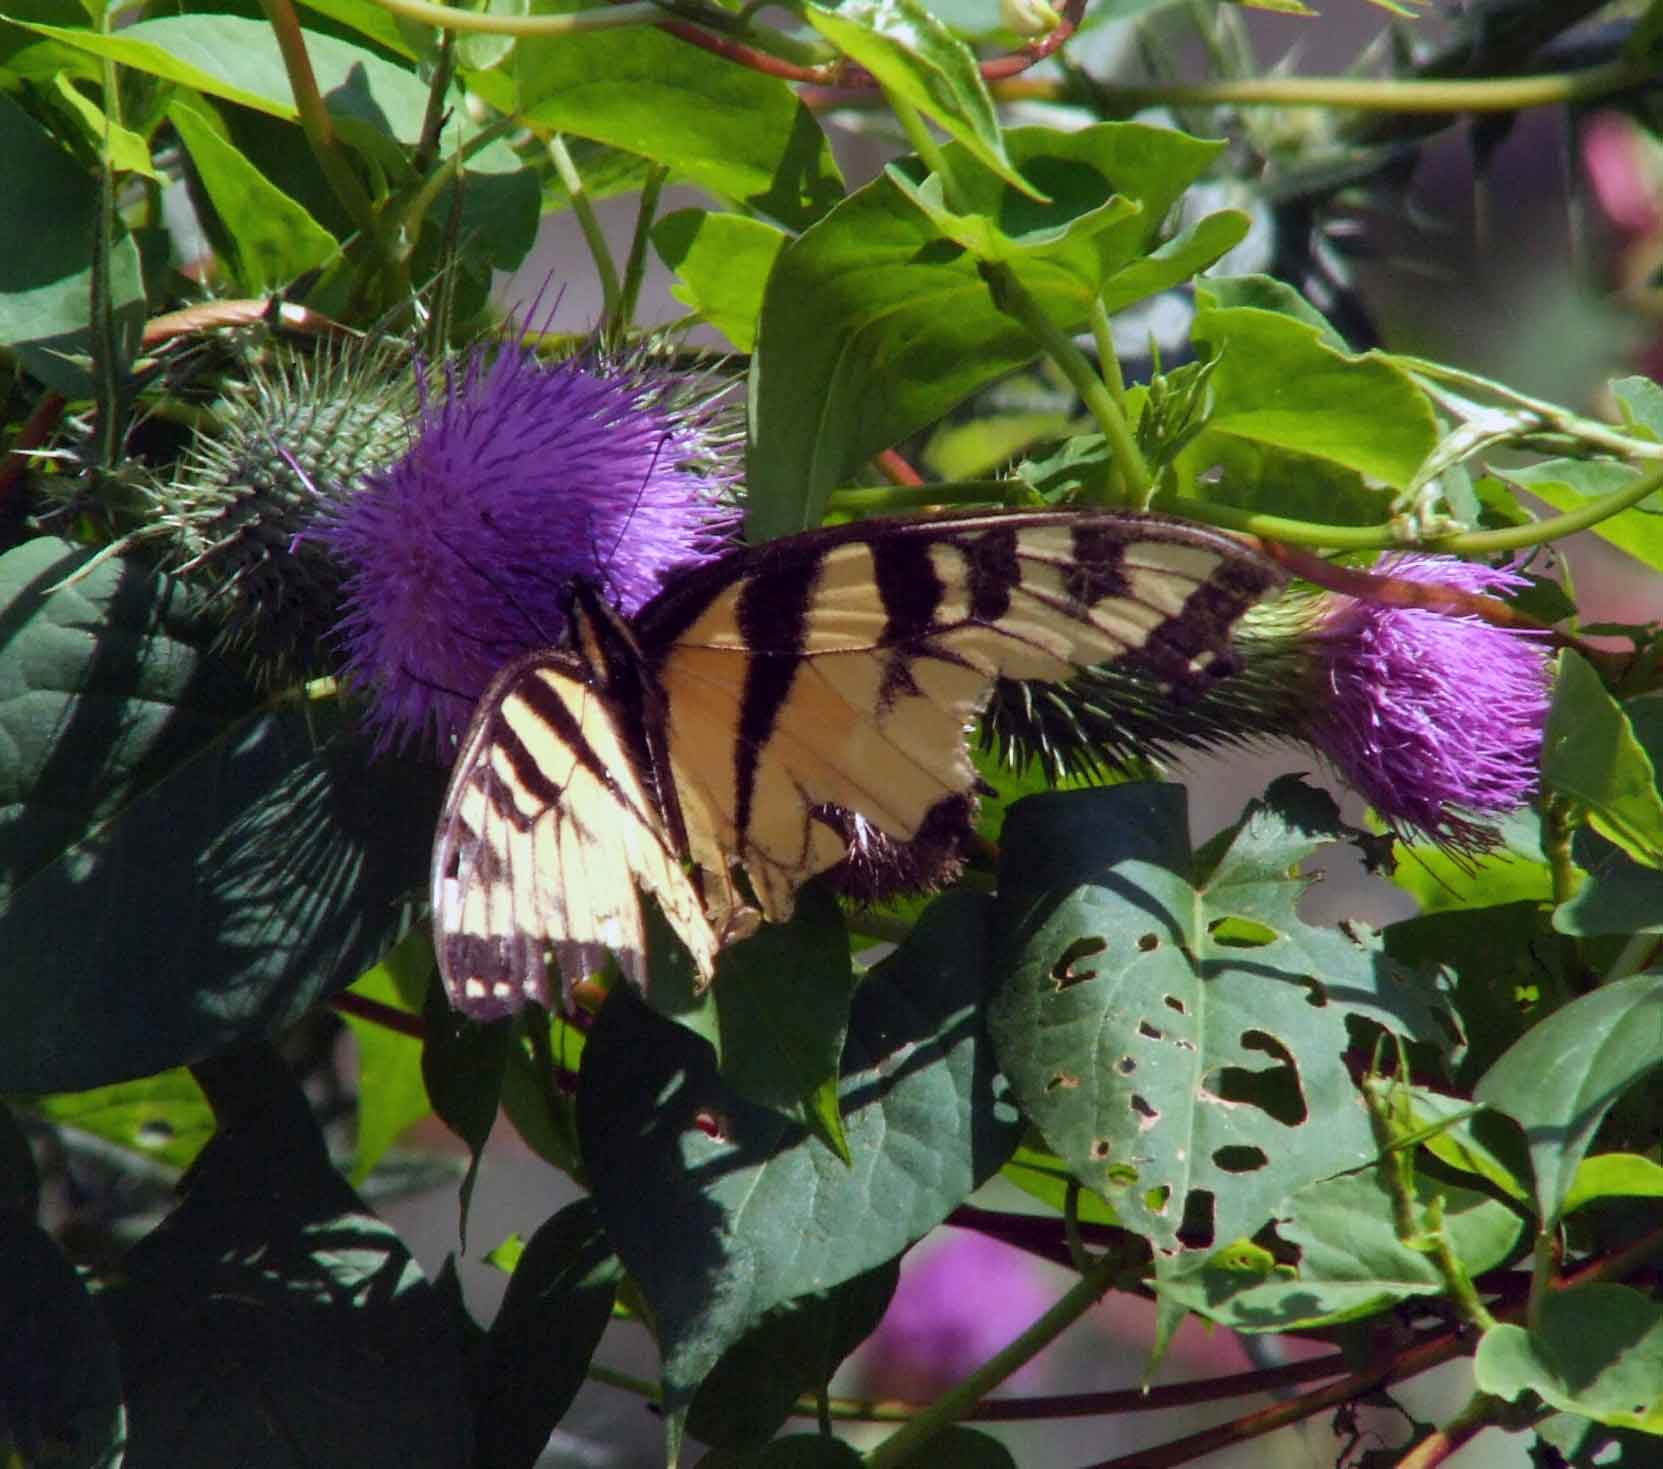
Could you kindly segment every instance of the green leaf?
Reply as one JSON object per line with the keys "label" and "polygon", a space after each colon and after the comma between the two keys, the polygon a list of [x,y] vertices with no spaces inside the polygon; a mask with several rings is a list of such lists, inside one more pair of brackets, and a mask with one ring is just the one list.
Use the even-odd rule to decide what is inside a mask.
{"label": "green leaf", "polygon": [[216,1129],[213,1114],[196,1081],[186,1069],[178,1068],[147,1078],[84,1091],[40,1097],[30,1102],[33,1111],[57,1125],[77,1129],[183,1171],[195,1158]]}
{"label": "green leaf", "polygon": [[[1057,1155],[1041,1147],[1025,1145],[1020,1147],[1002,1170],[1002,1176],[1027,1193],[1047,1204],[1060,1214],[1066,1209],[1067,1195],[1074,1175]],[[1112,1206],[1089,1189],[1079,1189],[1076,1195],[1076,1215],[1081,1222],[1117,1226],[1120,1221]]]}
{"label": "green leaf", "polygon": [[805,1097],[837,1075],[856,981],[840,913],[831,895],[814,887],[799,895],[797,909],[789,923],[764,925],[755,936],[724,951],[716,995],[721,1034],[719,1051],[723,1084],[748,1101],[794,1113]]}
{"label": "green leaf", "polygon": [[1525,1131],[1535,1172],[1535,1192],[1544,1230],[1556,1225],[1581,1162],[1602,1119],[1626,1089],[1663,1062],[1663,975],[1641,975],[1613,982],[1575,1000],[1534,1026],[1491,1067],[1474,1089],[1474,1099],[1513,1118]]}
{"label": "green leaf", "polygon": [[333,259],[339,252],[339,244],[301,206],[277,188],[201,118],[190,101],[177,100],[167,113],[189,155],[230,248],[223,254],[238,286],[248,295],[262,295]]}
{"label": "green leaf", "polygon": [[[1624,488],[1640,471],[1627,466],[1598,461],[1557,460],[1518,469],[1495,469],[1495,473],[1520,486],[1558,510],[1568,512],[1582,509],[1588,498]],[[1663,516],[1657,513],[1658,497],[1654,495],[1637,505],[1601,520],[1589,530],[1653,570],[1663,570]]]}
{"label": "green leaf", "polygon": [[1586,809],[1590,823],[1636,862],[1651,867],[1663,867],[1663,801],[1653,763],[1637,739],[1627,715],[1586,660],[1568,649],[1561,653],[1554,697],[1543,739],[1542,777],[1545,788],[1569,797]]}
{"label": "green leaf", "polygon": [[[858,191],[780,252],[765,294],[752,370],[753,427],[748,459],[749,535],[760,541],[818,524],[826,496],[871,455],[936,420],[969,393],[1039,355],[1028,334],[996,308],[971,254],[940,237],[933,222],[886,176]],[[1082,325],[1099,294],[1149,248],[1172,204],[1215,156],[1217,146],[1138,124],[1104,124],[1067,134],[1036,128],[1012,130],[1005,139],[1010,156],[1026,177],[1042,182],[1055,199],[1044,207],[1009,189],[983,207],[1010,238],[1054,236],[1045,247],[1019,253],[1011,268],[1052,319],[1066,331]],[[1100,230],[1070,233],[1068,219],[1101,208],[1115,195],[1141,206]],[[955,143],[948,158],[963,157]]]}
{"label": "green leaf", "polygon": [[1529,1390],[1549,1405],[1612,1426],[1663,1434],[1663,1308],[1629,1287],[1598,1283],[1545,1293],[1541,1303],[1538,1330],[1503,1324],[1486,1331],[1473,1361],[1478,1389],[1511,1401]]}
{"label": "green leaf", "polygon": [[0,1319],[7,1323],[0,1352],[0,1458],[9,1465],[51,1465],[55,1469],[107,1469],[120,1464],[128,1427],[124,1413],[123,1388],[114,1338],[78,1274],[48,1234],[32,1222],[10,1210],[0,1209]]}
{"label": "green leaf", "polygon": [[[141,20],[112,34],[22,22],[30,30],[143,73],[291,122],[299,121],[293,93],[274,32],[267,23],[237,16],[197,14]],[[369,49],[314,32],[301,32],[324,102],[334,119],[346,125],[356,146],[364,146],[369,132],[411,144],[419,138],[426,110],[427,87],[413,75]]]}
{"label": "green leaf", "polygon": [[0,726],[13,754],[0,775],[0,867],[10,886],[0,886],[0,1001],[29,1023],[0,1028],[0,1090],[48,1092],[83,1089],[164,1070],[282,1027],[377,960],[408,922],[403,900],[422,887],[441,780],[439,772],[394,759],[370,760],[367,745],[337,731],[341,711],[324,705],[244,714],[251,696],[240,680],[202,650],[215,632],[177,583],[114,557],[69,586],[57,586],[88,558],[44,537],[0,559],[0,601],[12,633],[0,671]]}
{"label": "green leaf", "polygon": [[1327,318],[1289,283],[1258,273],[1230,277],[1213,277],[1206,283],[1206,290],[1217,308],[1246,307],[1281,313],[1303,322],[1317,330],[1322,343],[1341,353],[1348,351],[1348,344]]}
{"label": "green leaf", "polygon": [[651,238],[658,253],[682,284],[670,288],[674,297],[699,313],[707,324],[722,332],[739,352],[749,352],[753,347],[768,274],[787,236],[772,225],[738,215],[689,208],[665,215],[654,225]]}
{"label": "green leaf", "polygon": [[503,1302],[477,1353],[474,1463],[498,1469],[529,1469],[539,1461],[552,1433],[586,1379],[592,1356],[610,1319],[622,1271],[589,1198],[574,1201],[542,1225],[519,1255]]}
{"label": "green leaf", "polygon": [[1485,1179],[1494,1192],[1527,1208],[1529,1160],[1519,1133],[1494,1114],[1458,1098],[1420,1087],[1399,1088],[1395,1083],[1383,1083],[1405,1098],[1411,1124],[1422,1133],[1420,1140],[1428,1153],[1449,1168]]}
{"label": "green leaf", "polygon": [[1024,1112],[1081,1180],[1113,1204],[1122,1223],[1168,1250],[1178,1242],[1223,1242],[1254,1233],[1293,1189],[1373,1160],[1377,1145],[1342,1056],[1352,1043],[1347,1022],[1363,1021],[1427,1041],[1445,1039],[1435,995],[1387,957],[1378,938],[1354,923],[1341,930],[1311,927],[1295,911],[1309,880],[1291,875],[1324,842],[1345,836],[1330,798],[1290,777],[1280,780],[1200,856],[1190,850],[1184,789],[1147,783],[1029,798],[1012,809],[1004,830],[994,966],[1008,976],[990,1006],[990,1033]]}
{"label": "green leaf", "polygon": [[1663,1197],[1663,1165],[1641,1155],[1630,1153],[1606,1153],[1584,1158],[1577,1169],[1562,1205],[1562,1213],[1567,1215],[1591,1202],[1610,1197]]}
{"label": "green leaf", "polygon": [[[119,1346],[128,1410],[127,1469],[201,1469],[235,1463],[245,1469],[291,1469],[296,1464],[398,1464],[409,1469],[462,1469],[468,1461],[461,1344],[450,1305],[429,1285],[396,1235],[365,1208],[333,1167],[304,1100],[275,1055],[252,1051],[215,1066],[241,1094],[222,1131],[202,1150],[182,1201],[165,1222],[128,1252],[118,1282],[100,1296]],[[350,1412],[342,1395],[350,1383]]]}
{"label": "green leaf", "polygon": [[825,1386],[843,1359],[878,1326],[894,1293],[899,1275],[899,1261],[894,1259],[831,1289],[806,1296],[778,1308],[725,1353],[695,1394],[687,1419],[688,1433],[712,1447],[752,1451],[768,1441],[786,1420],[800,1395]]}
{"label": "green leaf", "polygon": [[1663,441],[1663,387],[1647,377],[1632,376],[1613,380],[1610,386],[1626,428],[1639,431],[1655,441]]}
{"label": "green leaf", "polygon": [[[485,72],[500,65],[513,51],[518,39],[514,35],[463,31],[457,36],[456,49],[459,66],[471,72]],[[484,0],[483,4],[476,3],[467,7],[474,12],[492,16],[519,18],[527,16],[531,11],[529,0]]]}
{"label": "green leaf", "polygon": [[978,260],[1006,262],[1045,254],[1068,242],[1088,242],[1095,234],[1135,217],[1140,211],[1135,202],[1115,195],[1106,177],[1083,163],[1051,170],[1033,169],[1054,174],[1048,181],[1057,194],[1036,208],[1028,196],[988,175],[969,175],[974,181],[995,185],[995,190],[969,188],[968,206],[977,212],[957,213],[946,206],[942,179],[933,174],[915,180],[912,175],[922,168],[912,159],[886,167],[886,176],[894,187],[927,218],[941,236],[969,250]]}
{"label": "green leaf", "polygon": [[67,72],[60,72],[54,79],[54,88],[60,100],[83,125],[83,140],[101,156],[106,156],[112,171],[137,173],[159,186],[165,185],[167,180],[152,164],[148,145],[143,137],[114,122],[107,113],[77,88]]}
{"label": "green leaf", "polygon": [[1205,429],[1180,457],[1196,475],[1208,468],[1222,443],[1234,440],[1291,453],[1348,469],[1398,490],[1405,488],[1437,443],[1437,427],[1429,402],[1409,375],[1382,353],[1349,354],[1332,346],[1323,327],[1279,310],[1223,305],[1210,282],[1199,286],[1192,337],[1220,360],[1210,380],[1213,406]]}
{"label": "green leaf", "polygon": [[1632,861],[1622,849],[1584,828],[1577,832],[1571,848],[1579,866],[1586,870],[1585,880],[1572,897],[1552,911],[1553,927],[1562,934],[1582,936],[1663,932],[1663,871]]}
{"label": "green leaf", "polygon": [[483,1150],[497,1116],[513,1021],[506,1019],[483,1025],[452,1009],[442,986],[429,983],[424,1011],[425,1038],[421,1060],[422,1075],[435,1113],[470,1149],[470,1162],[459,1192],[459,1234],[465,1250],[467,1216]]}
{"label": "green leaf", "polygon": [[[40,343],[62,353],[88,353],[93,251],[98,205],[97,180],[9,96],[0,93],[0,178],[7,180],[8,207],[0,212],[0,344]],[[146,299],[136,243],[118,221],[108,285],[116,312],[129,316],[142,316]],[[35,353],[29,359],[30,369],[71,400],[91,397],[91,383],[84,370],[50,353]]]}
{"label": "green leaf", "polygon": [[569,34],[555,43],[517,47],[515,57],[519,115],[527,125],[558,129],[648,157],[719,196],[789,228],[803,228],[826,211],[842,193],[841,179],[819,124],[783,81],[714,57],[660,31],[644,28]]}
{"label": "green leaf", "polygon": [[[1159,1291],[1206,1318],[1245,1332],[1300,1330],[1367,1317],[1411,1297],[1442,1295],[1446,1285],[1428,1253],[1408,1247],[1395,1234],[1392,1199],[1376,1168],[1317,1182],[1295,1191],[1277,1212],[1277,1233],[1299,1252],[1297,1265],[1279,1268],[1267,1254],[1263,1272],[1240,1268],[1226,1250],[1200,1268],[1160,1279]],[[1438,1195],[1444,1200],[1444,1230],[1457,1259],[1470,1277],[1497,1266],[1511,1253],[1524,1227],[1520,1214],[1484,1194],[1421,1178],[1416,1179],[1417,1199],[1423,1211]]]}
{"label": "green leaf", "polygon": [[[433,1111],[422,1071],[422,1040],[347,1011],[343,1016],[356,1041],[358,1089],[355,1150],[349,1176],[354,1185],[360,1187],[389,1147],[411,1126]],[[414,929],[351,987],[351,993],[414,1017],[421,1016],[424,998],[434,976],[434,958],[426,929]]]}
{"label": "green leaf", "polygon": [[1532,1463],[1539,1469],[1651,1469],[1655,1461],[1657,1444],[1655,1436],[1632,1429],[1613,1429],[1577,1414],[1555,1413],[1535,1426],[1537,1436],[1558,1458],[1550,1459],[1533,1454]]}
{"label": "green leaf", "polygon": [[828,1289],[885,1263],[939,1222],[1002,1164],[1017,1141],[1018,1119],[995,1097],[993,1067],[975,1017],[992,977],[985,966],[984,904],[967,894],[949,894],[930,907],[905,945],[869,975],[856,995],[842,1065],[842,1105],[853,1170],[802,1127],[723,1088],[710,1049],[690,1033],[652,1013],[625,985],[614,988],[591,1033],[580,1080],[579,1113],[585,1161],[608,1232],[653,1310],[663,1355],[667,1408],[681,1404],[726,1351],[780,1304]]}
{"label": "green leaf", "polygon": [[1398,844],[1394,849],[1393,883],[1413,897],[1423,915],[1442,911],[1498,908],[1517,902],[1549,903],[1553,896],[1552,874],[1541,846],[1541,817],[1532,806],[1512,813],[1494,828],[1500,844],[1482,853],[1457,855],[1432,844]]}
{"label": "green leaf", "polygon": [[1463,1082],[1475,1079],[1538,1018],[1542,989],[1558,979],[1569,979],[1584,962],[1571,943],[1552,931],[1549,911],[1541,902],[1525,901],[1487,908],[1449,909],[1392,924],[1383,933],[1387,951],[1397,961],[1425,972],[1452,971],[1456,978],[1454,1002],[1470,1045],[1457,1078]]}
{"label": "green leaf", "polygon": [[[585,1042],[584,1034],[562,1016],[528,1010],[509,1047],[502,1078],[502,1109],[528,1146],[543,1159],[582,1182],[582,1165],[577,1133],[575,1086]],[[546,1065],[540,1049],[531,1043],[531,1027],[541,1026],[548,1038]]]}
{"label": "green leaf", "polygon": [[1104,283],[1102,298],[1106,311],[1115,312],[1190,280],[1225,255],[1246,237],[1252,224],[1249,216],[1237,210],[1224,210],[1208,214],[1159,245],[1156,249],[1113,272]]}
{"label": "green leaf", "polygon": [[1042,197],[1012,166],[1002,143],[997,115],[973,52],[918,0],[844,0],[834,8],[808,2],[802,12],[811,25],[877,79],[886,91],[931,119],[961,144],[967,154],[1010,185],[1033,197]]}

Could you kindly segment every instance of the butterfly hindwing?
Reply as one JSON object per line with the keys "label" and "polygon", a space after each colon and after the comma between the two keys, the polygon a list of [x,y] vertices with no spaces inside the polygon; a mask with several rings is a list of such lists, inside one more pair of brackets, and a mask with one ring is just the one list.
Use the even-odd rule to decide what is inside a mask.
{"label": "butterfly hindwing", "polygon": [[715,943],[697,893],[670,841],[640,757],[595,669],[573,653],[557,650],[520,659],[499,675],[482,700],[454,771],[435,848],[432,882],[436,949],[452,1000],[480,1019],[509,1013],[530,1000],[549,1003],[547,952],[568,985],[603,968],[610,952],[634,981],[644,983],[646,943],[637,886],[654,893],[675,930],[706,969],[714,965]]}

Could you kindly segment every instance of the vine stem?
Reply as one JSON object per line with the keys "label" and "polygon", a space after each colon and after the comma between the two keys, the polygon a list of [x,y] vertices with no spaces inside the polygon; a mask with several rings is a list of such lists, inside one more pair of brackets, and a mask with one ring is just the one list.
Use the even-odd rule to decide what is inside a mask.
{"label": "vine stem", "polygon": [[1124,480],[1127,502],[1140,509],[1147,506],[1154,490],[1147,465],[1135,441],[1124,413],[1101,375],[1071,338],[1056,326],[1006,262],[982,261],[979,268],[998,309],[1022,325],[1057,365],[1091,413],[1109,444],[1115,465]]}
{"label": "vine stem", "polygon": [[1587,529],[1636,504],[1663,487],[1663,465],[1643,473],[1620,490],[1593,498],[1576,510],[1524,525],[1499,530],[1462,532],[1423,540],[1405,541],[1390,523],[1358,527],[1326,525],[1265,514],[1202,499],[1174,499],[1160,508],[1270,540],[1334,550],[1399,549],[1415,548],[1450,554],[1484,554],[1528,548]]}
{"label": "vine stem", "polygon": [[1509,1405],[1484,1393],[1475,1393],[1472,1399],[1450,1424],[1434,1431],[1401,1458],[1394,1469],[1435,1469],[1480,1432],[1498,1419]]}
{"label": "vine stem", "polygon": [[[1230,79],[1207,82],[1090,83],[1092,94],[1114,109],[1167,105],[1214,105],[1343,108],[1379,112],[1421,114],[1507,112],[1548,105],[1584,102],[1655,79],[1655,66],[1641,62],[1612,62],[1578,71],[1514,77],[1455,80],[1429,79],[1365,79],[1341,77],[1277,77]],[[993,91],[997,100],[1066,100],[1073,85],[1069,80],[1026,79],[1000,82]]]}
{"label": "vine stem", "polygon": [[327,1003],[341,1015],[349,1015],[411,1038],[425,1040],[426,1030],[421,1017],[405,1010],[353,993],[349,990],[333,995]]}
{"label": "vine stem", "polygon": [[331,188],[369,242],[378,239],[374,206],[336,136],[332,121],[320,93],[299,20],[289,0],[259,0],[277,41],[305,136]]}
{"label": "vine stem", "polygon": [[659,24],[665,20],[664,8],[652,0],[645,0],[557,15],[509,16],[465,11],[420,0],[374,0],[380,8],[414,22],[428,24],[447,31],[543,37],[579,32]]}
{"label": "vine stem", "polygon": [[554,133],[548,138],[546,146],[590,252],[601,288],[603,301],[602,315],[609,323],[617,320],[621,296],[618,272],[586,187],[567,148],[562,134]]}
{"label": "vine stem", "polygon": [[867,1469],[891,1469],[906,1462],[924,1443],[969,1414],[989,1391],[1033,1357],[1101,1299],[1110,1287],[1120,1263],[1111,1255],[1097,1262],[1064,1296],[1022,1334],[871,1451],[863,1458]]}
{"label": "vine stem", "polygon": [[[1383,1361],[1379,1361],[1300,1398],[1281,1403],[1154,1448],[1090,1465],[1086,1469],[1174,1469],[1215,1451],[1244,1443],[1349,1401],[1369,1391],[1417,1375],[1472,1351],[1475,1337],[1464,1324]],[[1553,1288],[1557,1289],[1599,1281],[1622,1279],[1663,1249],[1663,1226],[1648,1232],[1629,1246],[1585,1267]],[[1526,1313],[1526,1304],[1519,1303],[1496,1313],[1497,1321],[1516,1324]]]}

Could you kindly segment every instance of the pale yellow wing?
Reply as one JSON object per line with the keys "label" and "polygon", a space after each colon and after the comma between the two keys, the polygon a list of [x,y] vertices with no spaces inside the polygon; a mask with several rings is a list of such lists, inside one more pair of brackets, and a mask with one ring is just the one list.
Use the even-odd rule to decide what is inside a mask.
{"label": "pale yellow wing", "polygon": [[756,548],[670,589],[644,611],[635,629],[664,695],[669,760],[692,857],[710,873],[741,864],[767,918],[788,918],[801,883],[845,860],[849,845],[825,808],[848,811],[898,842],[910,841],[946,805],[972,801],[976,781],[964,736],[999,678],[1058,680],[1085,666],[1135,661],[1172,686],[1203,683],[1229,667],[1231,625],[1282,573],[1269,559],[1230,536],[1155,515],[1044,512],[876,522],[793,537]]}
{"label": "pale yellow wing", "polygon": [[645,983],[646,939],[638,887],[650,892],[706,977],[714,968],[716,939],[649,789],[651,777],[590,666],[572,654],[555,651],[522,658],[499,675],[481,701],[453,772],[434,850],[432,881],[435,949],[451,1001],[474,1017],[489,1019],[518,1009],[528,1000],[550,1005],[549,960],[567,986],[604,968],[609,952],[634,982]]}

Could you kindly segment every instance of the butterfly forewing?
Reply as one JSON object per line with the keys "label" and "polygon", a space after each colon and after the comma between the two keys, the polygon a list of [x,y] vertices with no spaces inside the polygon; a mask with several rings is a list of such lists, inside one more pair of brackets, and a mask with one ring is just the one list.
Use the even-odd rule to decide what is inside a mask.
{"label": "butterfly forewing", "polygon": [[723,859],[741,862],[768,918],[786,918],[799,885],[844,858],[847,844],[817,815],[817,807],[843,807],[899,841],[911,840],[941,803],[965,799],[976,781],[963,736],[999,678],[1057,680],[1084,666],[1136,659],[1169,684],[1202,683],[1227,662],[1230,626],[1281,574],[1272,562],[1226,535],[1155,516],[1046,512],[864,524],[790,538],[737,555],[645,609],[636,632],[662,683],[673,779],[678,789],[697,792],[687,840],[702,865]]}

